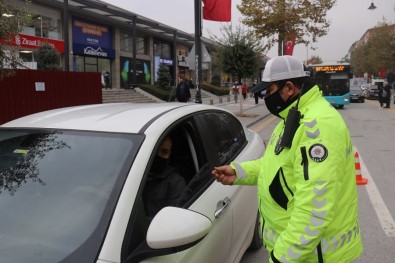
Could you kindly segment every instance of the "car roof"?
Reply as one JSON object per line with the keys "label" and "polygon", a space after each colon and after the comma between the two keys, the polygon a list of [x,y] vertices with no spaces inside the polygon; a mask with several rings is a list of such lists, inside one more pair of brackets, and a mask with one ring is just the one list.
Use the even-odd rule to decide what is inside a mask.
{"label": "car roof", "polygon": [[172,119],[181,117],[196,111],[212,109],[223,110],[214,106],[190,103],[139,103],[135,104],[131,103],[108,103],[106,104],[98,104],[63,108],[51,110],[34,114],[11,121],[0,126],[3,127],[45,128],[82,130],[115,132],[138,133],[147,127],[156,119],[163,115],[169,114]]}

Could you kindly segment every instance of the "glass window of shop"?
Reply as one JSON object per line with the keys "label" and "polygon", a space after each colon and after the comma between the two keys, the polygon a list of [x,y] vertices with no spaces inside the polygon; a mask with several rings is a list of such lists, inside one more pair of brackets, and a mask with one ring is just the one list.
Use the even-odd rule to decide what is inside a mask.
{"label": "glass window of shop", "polygon": [[75,56],[75,58],[76,66],[75,71],[82,72],[101,72],[106,71],[111,72],[111,70],[110,59],[101,58],[84,56]]}
{"label": "glass window of shop", "polygon": [[155,40],[154,41],[154,56],[160,56],[161,58],[172,59],[172,44]]}
{"label": "glass window of shop", "polygon": [[[121,31],[121,49],[122,51],[133,52],[133,40],[132,33],[127,32],[125,31]],[[148,55],[149,45],[149,41],[148,37],[137,35],[136,46],[136,53],[139,54]]]}
{"label": "glass window of shop", "polygon": [[132,39],[132,34],[129,33],[124,31],[121,31],[120,36],[120,47],[121,51],[132,52],[133,52]]}
{"label": "glass window of shop", "polygon": [[62,28],[60,19],[53,17],[46,16],[40,15],[33,15],[30,22],[23,28],[22,33],[28,35],[41,37],[48,38],[52,39],[61,40],[62,36],[62,32],[61,30]]}

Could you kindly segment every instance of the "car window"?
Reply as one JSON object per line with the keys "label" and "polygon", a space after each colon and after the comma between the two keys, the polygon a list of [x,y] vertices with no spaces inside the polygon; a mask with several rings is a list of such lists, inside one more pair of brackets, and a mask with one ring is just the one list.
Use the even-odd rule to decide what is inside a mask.
{"label": "car window", "polygon": [[352,86],[351,85],[350,90],[355,91],[362,91],[360,87],[358,86]]}
{"label": "car window", "polygon": [[240,122],[237,118],[230,114],[222,112],[208,112],[201,115],[200,127],[205,133],[205,143],[209,145],[216,156],[217,160],[213,165],[222,165],[228,163],[234,159],[237,155],[245,146],[247,142],[245,137],[244,130]]}

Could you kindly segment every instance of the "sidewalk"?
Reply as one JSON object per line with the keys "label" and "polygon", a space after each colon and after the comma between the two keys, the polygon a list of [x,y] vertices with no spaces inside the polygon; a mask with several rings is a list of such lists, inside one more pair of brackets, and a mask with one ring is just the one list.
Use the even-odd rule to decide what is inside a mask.
{"label": "sidewalk", "polygon": [[[255,104],[254,97],[251,97],[249,93],[245,101],[242,97],[243,96],[239,96],[239,100],[236,104],[232,96],[229,96],[229,102],[228,100],[228,96],[216,96],[203,90],[204,95],[202,97],[202,104],[212,105],[223,108],[231,112],[236,115],[243,125],[249,127],[260,121],[262,119],[270,115],[270,113],[266,107],[263,99],[259,99],[258,104]],[[150,98],[155,100],[158,102],[164,102],[137,87],[136,90]],[[195,103],[195,93],[193,93],[191,99],[188,103]],[[243,111],[241,113],[240,101],[241,97],[242,107]]]}
{"label": "sidewalk", "polygon": [[266,107],[263,99],[259,99],[258,104],[255,104],[254,98],[248,96],[245,101],[241,96],[236,104],[232,97],[228,103],[226,96],[222,100],[221,104],[219,99],[206,98],[202,99],[202,104],[207,104],[212,105],[223,108],[231,112],[236,115],[243,125],[249,127],[260,121],[262,119],[270,115],[270,113]]}

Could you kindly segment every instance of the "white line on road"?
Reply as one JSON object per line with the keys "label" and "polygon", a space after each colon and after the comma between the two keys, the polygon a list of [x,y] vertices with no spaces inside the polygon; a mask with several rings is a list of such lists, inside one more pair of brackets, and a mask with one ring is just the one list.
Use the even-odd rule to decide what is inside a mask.
{"label": "white line on road", "polygon": [[[369,182],[365,186],[371,202],[373,207],[375,210],[381,226],[384,231],[388,237],[395,237],[395,223],[393,218],[387,207],[384,202],[379,191],[364,162],[359,152],[359,156],[361,167],[361,171],[362,177],[367,178]],[[354,151],[357,151],[356,147]]]}

